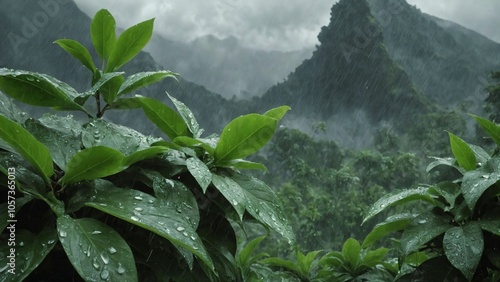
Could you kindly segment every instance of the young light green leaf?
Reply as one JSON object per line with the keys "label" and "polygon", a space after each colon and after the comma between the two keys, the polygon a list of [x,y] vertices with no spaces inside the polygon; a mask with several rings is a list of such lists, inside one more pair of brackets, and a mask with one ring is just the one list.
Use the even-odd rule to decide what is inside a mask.
{"label": "young light green leaf", "polygon": [[154,146],[156,147],[147,148],[139,151],[137,151],[128,156],[123,159],[123,165],[124,167],[128,167],[137,162],[147,159],[152,158],[168,151],[170,148],[158,146]]}
{"label": "young light green leaf", "polygon": [[492,138],[497,145],[498,146],[500,146],[500,126],[493,122],[475,115],[471,115],[480,125]]}
{"label": "young light green leaf", "polygon": [[[106,187],[103,189],[96,187],[96,198],[84,205],[94,208],[152,232],[170,241],[175,246],[179,246],[189,251],[198,257],[213,271],[214,268],[213,263],[195,229],[185,216],[177,211],[175,208],[183,203],[179,202],[171,202],[165,203],[166,199],[159,200],[148,194],[136,190]],[[171,196],[170,200],[175,201],[180,201],[176,198]],[[126,207],[135,207],[128,209],[123,209],[124,205]]]}
{"label": "young light green leaf", "polygon": [[124,155],[120,152],[108,147],[99,146],[88,148],[83,150],[74,155],[68,163],[66,172],[61,181],[65,186],[83,180],[91,180],[115,174],[125,169],[123,165]]}
{"label": "young light green leaf", "polygon": [[115,100],[117,96],[118,91],[124,81],[123,72],[111,72],[103,75],[94,85],[91,90],[90,90],[93,96],[98,90],[107,104],[112,104]]}
{"label": "young light green leaf", "polygon": [[137,281],[137,272],[133,253],[125,240],[113,229],[107,225],[95,219],[89,218],[74,219],[66,215],[57,219],[57,226],[59,239],[70,262],[82,278],[86,281]]}
{"label": "young light green leaf", "polygon": [[25,71],[19,70],[13,70],[2,68],[0,70],[0,89],[8,95],[17,100],[26,104],[37,106],[43,106],[76,110],[87,112],[81,106],[73,101],[79,95],[77,91],[70,86],[48,75]]}
{"label": "young light green leaf", "polygon": [[122,33],[116,41],[116,43],[109,57],[108,64],[106,70],[106,72],[114,71],[118,69],[137,55],[149,41],[152,35],[154,18],[140,23],[129,28]]}
{"label": "young light green leaf", "polygon": [[142,72],[134,74],[128,77],[121,86],[118,92],[118,96],[128,93],[149,85],[160,81],[168,77],[171,77],[175,79],[177,74],[170,71],[155,71],[153,72]]}
{"label": "young light green leaf", "polygon": [[389,234],[389,233],[405,229],[406,227],[416,216],[415,214],[408,214],[398,214],[390,217],[375,226],[371,232],[366,236],[362,244],[362,248],[366,248],[372,246],[375,242]]}
{"label": "young light green leaf", "polygon": [[299,251],[297,251],[297,264],[299,272],[299,273],[303,278],[307,279],[311,270],[314,261],[317,256],[321,251],[321,250],[317,251],[313,251],[306,254],[308,255],[304,255]]}
{"label": "young light green leaf", "polygon": [[378,248],[378,249],[371,251],[370,251],[364,256],[362,260],[361,265],[366,266],[371,268],[376,266],[376,265],[384,263],[383,259],[387,254],[390,250],[386,248]]}
{"label": "young light green leaf", "polygon": [[1,115],[0,116],[0,124],[3,124],[0,128],[0,138],[13,148],[18,153],[26,159],[35,169],[44,180],[46,184],[51,183],[49,179],[54,173],[52,158],[47,147],[40,142],[23,127]]}
{"label": "young light green leaf", "polygon": [[280,121],[286,113],[287,112],[292,109],[288,106],[282,106],[280,107],[274,108],[264,113],[264,115],[275,119],[278,121]]}
{"label": "young light green leaf", "polygon": [[110,14],[108,10],[103,9],[98,11],[94,17],[91,24],[91,38],[95,49],[100,57],[104,60],[108,59],[114,48],[116,40],[116,23],[114,17]]}
{"label": "young light green leaf", "polygon": [[168,96],[173,103],[182,118],[185,122],[188,127],[194,138],[199,138],[204,131],[205,130],[201,129],[194,115],[188,107],[183,103],[173,97],[167,93]]}
{"label": "young light green leaf", "polygon": [[360,242],[352,238],[348,238],[344,244],[342,249],[342,253],[347,262],[354,268],[356,268],[359,264],[360,263],[361,247]]}
{"label": "young light green leaf", "polygon": [[15,248],[17,261],[16,259],[14,264],[13,262],[14,274],[6,270],[12,262],[6,255],[11,253],[12,246],[9,246],[6,242],[0,245],[0,253],[5,254],[0,257],[0,265],[2,266],[0,274],[0,281],[24,281],[42,262],[54,247],[57,241],[57,234],[54,229],[44,230],[40,234],[35,234],[23,229],[18,229],[16,232],[16,238],[15,242],[19,245]]}
{"label": "young light green leaf", "polygon": [[264,165],[260,163],[253,162],[242,159],[236,159],[226,162],[218,163],[219,168],[220,167],[230,167],[236,169],[251,169],[262,170],[267,171],[267,167]]}
{"label": "young light green leaf", "polygon": [[437,203],[428,192],[428,187],[419,187],[417,188],[399,191],[396,191],[385,196],[380,199],[374,204],[372,206],[365,216],[363,220],[362,225],[364,223],[373,217],[391,206],[403,204],[408,202],[418,200],[422,200],[433,204]]}
{"label": "young light green leaf", "polygon": [[141,105],[141,107],[148,118],[161,130],[172,140],[179,136],[184,136],[188,135],[188,128],[181,116],[172,109],[159,101],[151,98],[143,97],[135,97],[136,101]]}
{"label": "young light green leaf", "polygon": [[78,42],[74,40],[66,39],[60,39],[53,42],[57,44],[71,55],[77,59],[86,67],[92,72],[96,72],[96,68],[92,58],[89,52],[83,45]]}
{"label": "young light green leaf", "polygon": [[186,147],[204,148],[203,149],[212,156],[214,154],[215,148],[204,142],[198,139],[196,139],[186,136],[179,136],[173,140],[175,144]]}
{"label": "young light green leaf", "polygon": [[484,246],[483,234],[478,222],[467,222],[464,226],[452,227],[446,231],[443,240],[443,246],[446,256],[452,265],[461,271],[470,282],[482,257]]}
{"label": "young light green leaf", "polygon": [[448,131],[450,141],[451,149],[458,163],[467,171],[474,170],[476,167],[476,158],[474,152],[467,143],[458,137]]}
{"label": "young light green leaf", "polygon": [[271,266],[276,266],[281,267],[296,273],[297,273],[298,275],[299,271],[295,262],[288,260],[283,259],[275,257],[271,257],[273,258],[267,258],[260,261],[259,262],[259,263]]}
{"label": "young light green leaf", "polygon": [[223,130],[218,144],[215,150],[215,158],[217,163],[228,161],[235,159],[243,158],[260,150],[273,136],[277,125],[277,120],[269,117],[257,114],[248,114],[250,115],[241,116],[230,122]]}
{"label": "young light green leaf", "polygon": [[212,181],[212,175],[207,165],[197,158],[196,157],[192,157],[188,159],[187,158],[186,164],[188,169],[192,176],[193,176],[200,186],[204,194],[206,190]]}
{"label": "young light green leaf", "polygon": [[249,267],[253,262],[251,258],[252,258],[252,255],[255,250],[266,237],[265,235],[256,238],[250,241],[238,254],[236,258],[237,263],[243,268],[245,269]]}

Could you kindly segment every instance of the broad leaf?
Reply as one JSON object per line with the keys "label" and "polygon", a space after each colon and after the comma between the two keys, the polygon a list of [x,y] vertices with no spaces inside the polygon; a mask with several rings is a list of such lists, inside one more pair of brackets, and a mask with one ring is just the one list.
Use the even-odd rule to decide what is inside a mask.
{"label": "broad leaf", "polygon": [[212,174],[206,164],[202,162],[202,161],[195,157],[190,157],[192,158],[187,159],[186,164],[188,169],[192,176],[193,176],[200,186],[204,194],[206,190],[212,181]]}
{"label": "broad leaf", "polygon": [[192,134],[194,138],[199,138],[203,132],[204,130],[199,128],[200,127],[194,115],[188,107],[183,103],[173,97],[167,93],[168,96],[173,103],[177,110],[189,129]]}
{"label": "broad leaf", "polygon": [[297,253],[297,264],[299,272],[303,278],[308,278],[310,272],[314,261],[317,256],[321,251],[313,251],[306,254],[308,255],[303,255],[299,250]]}
{"label": "broad leaf", "polygon": [[68,216],[62,216],[57,219],[57,226],[59,239],[67,255],[70,262],[82,278],[86,281],[137,281],[137,272],[133,254],[126,242],[116,231],[107,225],[95,219],[89,218],[74,219]]}
{"label": "broad leaf", "polygon": [[496,209],[492,209],[485,214],[478,223],[479,223],[482,229],[498,236],[500,236],[500,208],[494,208]]}
{"label": "broad leaf", "polygon": [[241,174],[233,174],[232,178],[243,190],[247,201],[246,208],[247,212],[260,222],[274,230],[287,239],[289,244],[295,243],[295,235],[290,224],[286,218],[284,212],[284,210],[277,196],[272,189],[263,182],[255,178],[245,176]]}
{"label": "broad leaf", "polygon": [[120,76],[124,74],[124,72],[109,72],[111,73],[106,73],[104,74],[94,83],[92,87],[88,92],[89,95],[94,95],[98,90],[99,92],[100,88],[114,78]]}
{"label": "broad leaf", "polygon": [[[15,219],[15,216],[20,209],[27,203],[34,199],[30,196],[18,197],[13,196],[8,194],[10,193],[6,193],[7,202],[0,204],[0,232],[4,232],[2,231],[9,225],[9,221],[7,220],[11,220]],[[15,209],[12,213],[9,209],[9,205],[12,204],[12,201],[15,201]],[[12,184],[7,181],[5,183],[12,187]],[[19,183],[14,184],[17,186],[18,184]],[[1,166],[0,170],[2,170]]]}
{"label": "broad leaf", "polygon": [[[179,246],[191,252],[198,257],[208,266],[213,270],[213,264],[204,247],[196,231],[183,215],[178,212],[174,207],[181,203],[173,203],[166,205],[164,200],[159,200],[145,193],[136,190],[128,189],[112,188],[100,189],[96,186],[98,196],[86,205],[97,209],[157,234],[173,243],[175,246]],[[171,200],[177,200],[174,196]]]}
{"label": "broad leaf", "polygon": [[481,167],[476,170],[467,172],[463,178],[461,187],[463,195],[468,206],[472,211],[474,211],[476,203],[483,194],[488,189],[498,181],[500,180],[500,159],[491,159]]}
{"label": "broad leaf", "polygon": [[390,249],[384,248],[378,248],[378,249],[371,251],[370,251],[364,256],[362,261],[362,265],[369,267],[374,267],[379,264],[381,264],[384,262],[383,260],[385,256],[386,256]]}
{"label": "broad leaf", "polygon": [[245,193],[241,187],[232,178],[225,176],[218,175],[212,172],[212,182],[218,191],[222,193],[222,194],[233,207],[238,214],[241,221],[244,215],[247,202],[247,200],[245,197]]}
{"label": "broad leaf", "polygon": [[27,71],[13,70],[2,68],[0,71],[0,89],[13,98],[26,104],[37,106],[46,106],[61,109],[86,111],[78,104],[73,101],[79,94],[70,86],[54,78],[47,75]]}
{"label": "broad leaf", "polygon": [[342,249],[342,253],[346,261],[354,268],[355,268],[359,265],[360,261],[360,257],[361,249],[360,243],[356,240],[352,238],[350,238],[346,240],[346,241],[343,245]]}
{"label": "broad leaf", "polygon": [[[271,258],[267,258],[260,261],[259,262],[259,263],[272,266],[276,266],[281,267],[296,273],[299,273],[296,263],[292,261],[279,258],[275,257]],[[282,281],[286,281],[284,280],[279,280]]]}
{"label": "broad leaf", "polygon": [[9,97],[2,92],[0,90],[0,115],[3,115],[12,120],[22,124],[29,116],[26,112],[24,112],[15,104],[13,99]]}
{"label": "broad leaf", "polygon": [[56,43],[60,46],[66,51],[81,62],[84,66],[88,68],[91,72],[95,72],[96,68],[94,64],[93,60],[89,52],[83,45],[78,42],[74,40],[66,39],[60,39],[53,42]]}
{"label": "broad leaf", "polygon": [[267,171],[267,167],[260,163],[253,162],[242,159],[236,159],[226,162],[218,163],[218,166],[223,167],[230,167],[236,169],[251,169],[262,170]]}
{"label": "broad leaf", "polygon": [[48,148],[36,139],[25,129],[18,124],[1,115],[0,116],[0,124],[3,124],[0,128],[0,139],[4,140],[9,145],[28,161],[42,177],[46,183],[50,183],[49,179],[54,173],[52,160]]}
{"label": "broad leaf", "polygon": [[108,104],[112,104],[115,100],[120,87],[124,83],[124,79],[123,75],[119,75],[112,78],[102,85],[99,89],[100,92],[104,99]]}
{"label": "broad leaf", "polygon": [[248,268],[253,262],[252,255],[255,250],[266,237],[267,236],[261,236],[249,241],[244,248],[239,251],[238,255],[236,258],[238,264],[244,269]]}
{"label": "broad leaf", "polygon": [[128,156],[123,159],[123,165],[124,167],[128,167],[133,164],[140,161],[147,159],[152,158],[166,152],[171,149],[165,147],[156,146],[154,147],[148,148],[138,151],[135,152]]}
{"label": "broad leaf", "polygon": [[450,140],[451,149],[458,163],[467,171],[474,170],[476,167],[476,158],[474,152],[467,143],[458,137],[453,134],[448,132]]}
{"label": "broad leaf", "polygon": [[456,159],[452,158],[446,158],[430,157],[434,159],[434,161],[429,164],[426,169],[427,174],[428,173],[432,170],[438,166],[443,165],[455,168],[456,169],[462,173],[462,174],[465,173],[464,169],[458,165]]}
{"label": "broad leaf", "polygon": [[492,138],[497,145],[498,146],[500,146],[500,126],[493,122],[475,115],[471,115],[480,125]]}
{"label": "broad leaf", "polygon": [[481,258],[484,247],[484,244],[482,231],[477,222],[469,222],[463,226],[453,227],[446,231],[443,241],[443,245],[446,256],[452,265],[461,271],[468,280],[471,281],[477,267]]}
{"label": "broad leaf", "polygon": [[479,166],[480,166],[488,161],[491,157],[482,147],[470,144],[469,145],[470,147],[473,151],[475,155]]}
{"label": "broad leaf", "polygon": [[116,40],[116,25],[115,20],[111,14],[107,10],[103,9],[98,11],[94,17],[91,24],[91,38],[95,49],[100,57],[104,60],[107,60],[114,48]]}
{"label": "broad leaf", "polygon": [[223,130],[215,151],[215,157],[217,162],[223,162],[235,159],[243,158],[260,150],[273,136],[277,125],[277,120],[269,117],[257,114],[248,114],[250,115],[241,116],[230,122]]}
{"label": "broad leaf", "polygon": [[453,226],[448,223],[443,217],[436,215],[431,212],[429,212],[420,215],[413,219],[411,223],[407,226],[400,241],[400,245],[404,255],[406,256],[415,251],[434,238],[442,234],[447,230]]}
{"label": "broad leaf", "polygon": [[455,207],[456,198],[461,194],[461,190],[460,186],[456,183],[449,181],[445,181],[447,182],[442,182],[430,187],[428,191],[432,194],[437,196],[441,196],[449,205],[450,206],[444,207],[445,211],[449,211]]}
{"label": "broad leaf", "polygon": [[[1,267],[0,276],[0,281],[22,281],[28,277],[42,262],[56,244],[57,238],[57,234],[55,230],[44,230],[39,234],[35,234],[23,229],[18,229],[15,234],[16,234],[15,242],[17,246],[9,246],[5,240],[0,246],[0,263]],[[10,249],[15,248],[15,254],[16,258],[15,263],[9,264],[10,260],[7,256],[11,255]],[[12,274],[11,270],[12,267],[15,268]]]}
{"label": "broad leaf", "polygon": [[175,144],[186,147],[196,147],[203,148],[208,154],[213,155],[215,150],[215,146],[213,147],[210,145],[200,140],[185,136],[179,136],[173,140]]}
{"label": "broad leaf", "polygon": [[64,185],[72,184],[73,183],[84,180],[91,180],[115,174],[125,169],[123,163],[124,155],[118,151],[114,150],[114,149],[102,146],[96,146],[81,151],[73,156],[67,165],[67,169],[65,174],[61,180]]}
{"label": "broad leaf", "polygon": [[278,121],[280,121],[286,113],[287,112],[292,109],[288,106],[282,106],[280,107],[274,108],[264,113],[264,115],[275,119]]}
{"label": "broad leaf", "polygon": [[410,273],[403,276],[396,280],[402,282],[427,281],[464,281],[465,279],[463,275],[454,267],[450,264],[447,258],[443,255],[444,256],[435,257],[428,260],[419,265],[419,266]]}
{"label": "broad leaf", "polygon": [[406,227],[416,216],[415,214],[408,214],[399,214],[392,216],[388,218],[384,221],[376,225],[373,229],[365,238],[361,247],[365,248],[370,246],[380,239],[393,232],[404,230]]}
{"label": "broad leaf", "polygon": [[372,206],[365,216],[362,224],[376,215],[388,208],[392,206],[399,205],[412,201],[418,200],[422,200],[430,203],[435,205],[435,201],[428,192],[428,187],[419,187],[417,188],[399,191],[396,191],[385,196],[380,199],[374,204]]}
{"label": "broad leaf", "polygon": [[188,128],[181,116],[172,109],[159,101],[151,98],[141,97],[135,97],[136,101],[141,105],[141,107],[148,118],[161,130],[172,140],[179,136],[184,136],[188,135]]}
{"label": "broad leaf", "polygon": [[122,33],[116,41],[116,43],[109,57],[108,64],[106,70],[106,72],[114,71],[122,66],[136,56],[145,46],[149,41],[152,35],[154,18],[140,23],[129,28]]}
{"label": "broad leaf", "polygon": [[121,86],[118,92],[118,96],[124,94],[129,93],[136,90],[149,85],[160,81],[168,77],[172,77],[175,78],[177,74],[170,71],[156,71],[154,72],[143,72],[137,73],[127,77]]}

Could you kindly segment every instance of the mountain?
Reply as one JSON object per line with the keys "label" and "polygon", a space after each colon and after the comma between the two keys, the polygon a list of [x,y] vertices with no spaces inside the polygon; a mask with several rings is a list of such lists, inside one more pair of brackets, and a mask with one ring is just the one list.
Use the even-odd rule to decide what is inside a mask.
{"label": "mountain", "polygon": [[371,14],[370,8],[365,0],[341,0],[332,7],[330,24],[322,28],[318,36],[320,44],[314,52],[312,57],[296,68],[294,72],[289,75],[286,81],[271,88],[263,97],[261,104],[266,105],[289,104],[295,109],[294,113],[314,115],[319,119],[328,119],[336,115],[349,116],[361,110],[366,116],[366,123],[373,125],[387,122],[401,127],[406,125],[416,115],[427,112],[433,108],[415,87],[405,71],[398,66],[391,58],[384,44],[384,37],[377,21]]}
{"label": "mountain", "polygon": [[405,1],[385,0],[371,0],[369,3],[374,16],[380,24],[384,37],[388,53],[407,73],[413,82],[428,98],[444,107],[452,107],[465,102],[472,102],[479,106],[487,95],[484,91],[485,86],[485,79],[491,71],[500,69],[500,44],[494,42],[476,32],[467,29],[457,24],[422,13],[418,8],[410,5]]}
{"label": "mountain", "polygon": [[273,85],[281,81],[297,66],[311,55],[312,49],[287,52],[252,50],[241,46],[237,38],[230,36],[224,39],[219,39],[212,35],[200,37],[188,43],[181,43],[166,39],[156,33],[146,48],[158,63],[181,74],[185,78],[198,84],[203,85],[209,89],[229,99],[235,96],[239,98],[249,98],[262,94]]}

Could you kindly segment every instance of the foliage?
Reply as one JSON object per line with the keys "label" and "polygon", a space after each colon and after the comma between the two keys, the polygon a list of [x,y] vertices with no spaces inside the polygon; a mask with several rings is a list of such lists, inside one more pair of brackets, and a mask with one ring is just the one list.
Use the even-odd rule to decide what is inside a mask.
{"label": "foliage", "polygon": [[[89,51],[77,41],[62,39],[55,42],[84,65],[92,74],[91,89],[81,94],[67,84],[47,75],[27,71],[0,69],[0,89],[12,98],[30,105],[50,107],[56,110],[73,110],[83,112],[88,120],[81,122],[70,117],[47,115],[40,119],[15,120],[16,106],[4,107],[0,116],[0,161],[1,191],[9,196],[9,201],[0,203],[2,219],[2,241],[11,234],[6,225],[7,217],[16,219],[17,240],[12,245],[2,244],[0,264],[7,265],[7,254],[13,252],[18,263],[14,274],[5,267],[0,273],[0,281],[21,281],[26,278],[37,280],[75,280],[79,276],[86,281],[163,281],[167,280],[236,281],[242,279],[240,270],[253,262],[242,250],[236,260],[236,243],[235,230],[251,219],[280,234],[291,244],[296,238],[276,195],[263,181],[241,174],[240,169],[266,169],[262,164],[247,161],[243,159],[261,149],[273,136],[279,121],[290,108],[285,106],[273,109],[263,114],[251,114],[240,116],[229,123],[219,136],[202,137],[203,132],[190,109],[169,95],[177,111],[154,99],[141,96],[125,97],[139,89],[167,78],[174,78],[178,75],[169,71],[140,72],[126,77],[119,69],[137,55],[150,39],[154,20],[148,20],[126,29],[117,39],[114,18],[107,10],[100,10],[93,19],[90,30],[95,50],[102,60],[101,68],[96,68]],[[140,109],[169,139],[163,139],[144,135],[129,128],[106,121],[103,117],[106,112],[112,110]],[[87,99],[95,98],[97,112],[94,116],[87,108]]]}
{"label": "foliage", "polygon": [[[459,179],[451,179],[432,185],[426,185],[413,189],[400,191],[384,197],[377,201],[366,214],[364,222],[390,207],[403,205],[408,202],[417,200],[427,202],[430,206],[427,211],[417,214],[398,214],[379,224],[368,236],[370,243],[394,231],[403,231],[399,244],[400,257],[399,261],[400,271],[398,275],[402,281],[414,281],[423,277],[441,277],[448,280],[482,281],[500,270],[499,260],[500,224],[499,212],[500,194],[498,183],[500,179],[500,161],[497,151],[491,156],[480,147],[469,144],[449,132],[451,149],[455,159],[449,160],[437,160],[429,165],[429,170],[441,165],[451,166],[460,173]],[[500,126],[483,118],[472,116],[500,147]],[[405,267],[408,258],[421,252],[425,252],[424,259],[414,268]]]}

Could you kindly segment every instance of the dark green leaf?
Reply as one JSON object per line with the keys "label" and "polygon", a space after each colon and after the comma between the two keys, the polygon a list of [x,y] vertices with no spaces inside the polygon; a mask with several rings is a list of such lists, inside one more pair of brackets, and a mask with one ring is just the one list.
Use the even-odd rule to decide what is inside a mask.
{"label": "dark green leaf", "polygon": [[230,122],[223,130],[215,151],[215,157],[217,162],[224,162],[245,157],[258,151],[271,139],[275,131],[277,123],[276,119],[261,115],[255,114],[248,114],[250,115],[241,116]]}
{"label": "dark green leaf", "polygon": [[[23,229],[18,229],[16,232],[16,236],[15,240],[16,246],[9,246],[5,240],[0,245],[0,263],[1,267],[0,276],[0,281],[22,281],[25,279],[40,265],[47,255],[54,247],[57,240],[57,234],[55,230],[44,230],[39,234],[35,234]],[[10,260],[7,256],[11,255],[11,248],[15,248],[15,253],[16,259],[14,265],[9,265]],[[14,273],[11,272],[12,267],[15,268]]]}
{"label": "dark green leaf", "polygon": [[72,184],[73,183],[84,180],[91,180],[115,174],[125,169],[123,165],[123,159],[125,158],[123,154],[111,148],[102,146],[96,146],[81,151],[73,156],[69,162],[65,174],[61,180],[64,185]]}
{"label": "dark green leaf", "polygon": [[500,146],[500,126],[499,126],[495,123],[483,118],[479,117],[480,116],[471,115],[480,125],[493,139],[497,145],[498,146]]}
{"label": "dark green leaf", "polygon": [[91,24],[91,39],[96,51],[103,60],[107,59],[110,55],[114,48],[116,40],[116,25],[115,20],[111,14],[107,10],[103,9],[98,11],[94,17]]}
{"label": "dark green leaf", "polygon": [[[97,209],[133,224],[159,235],[176,245],[188,250],[198,257],[208,266],[213,270],[213,264],[204,247],[199,237],[189,221],[187,221],[185,215],[180,214],[174,207],[181,203],[165,204],[165,200],[159,200],[147,194],[136,190],[116,188],[112,189],[108,188],[97,191],[98,196],[86,205]],[[174,196],[171,200],[177,200]]]}
{"label": "dark green leaf", "polygon": [[476,167],[476,158],[474,152],[467,143],[458,137],[453,134],[448,132],[450,140],[451,149],[458,163],[467,171],[474,170]]}
{"label": "dark green leaf", "polygon": [[247,268],[253,263],[252,258],[252,254],[253,254],[255,250],[266,237],[267,236],[261,236],[252,240],[239,252],[237,257],[236,258],[238,264],[243,268]]}
{"label": "dark green leaf", "polygon": [[404,255],[406,256],[415,251],[434,238],[442,234],[447,230],[453,226],[448,223],[443,217],[436,215],[430,212],[419,215],[413,219],[411,223],[407,226],[400,241],[400,245]]}
{"label": "dark green leaf", "polygon": [[372,245],[378,240],[384,237],[390,233],[395,231],[404,230],[406,227],[416,216],[415,214],[410,214],[404,213],[406,214],[399,214],[392,216],[388,218],[384,221],[376,225],[373,229],[365,238],[363,242],[362,247],[364,248],[368,247]]}
{"label": "dark green leaf", "polygon": [[0,68],[0,89],[13,98],[26,104],[37,106],[44,106],[70,110],[78,110],[86,112],[81,106],[73,101],[79,94],[70,86],[54,78],[47,75],[27,71],[4,69],[6,68]]}
{"label": "dark green leaf", "polygon": [[[95,94],[98,91],[106,84],[115,78],[123,75],[125,73],[121,72],[113,72],[109,73],[106,73],[101,76],[100,79],[95,82],[90,90],[87,93],[89,94],[82,94],[91,96]],[[81,97],[82,95],[80,95],[79,99],[81,99]]]}
{"label": "dark green leaf", "polygon": [[241,221],[245,212],[247,199],[245,197],[245,193],[241,187],[232,179],[226,176],[223,176],[212,173],[212,182],[218,191],[222,193],[222,194],[233,207],[239,216]]}
{"label": "dark green leaf", "polygon": [[433,169],[438,166],[443,165],[455,168],[456,169],[463,173],[465,173],[465,172],[462,167],[460,167],[454,158],[445,158],[431,157],[435,160],[427,166],[426,171],[428,173]]}
{"label": "dark green leaf", "polygon": [[89,218],[73,219],[68,216],[62,216],[57,219],[57,226],[59,239],[71,263],[83,279],[87,281],[137,281],[137,272],[133,254],[126,242],[115,230],[103,223],[95,219]]}
{"label": "dark green leaf", "polygon": [[156,147],[152,147],[137,151],[128,156],[124,158],[123,162],[123,166],[128,167],[137,162],[147,159],[152,158],[166,152],[171,149],[166,147],[154,146]]}
{"label": "dark green leaf", "polygon": [[461,187],[463,195],[468,206],[472,211],[474,211],[476,204],[479,199],[483,194],[487,190],[499,180],[500,180],[500,160],[496,159],[491,159],[481,167],[476,170],[467,172],[463,178]]}
{"label": "dark green leaf", "polygon": [[360,257],[361,249],[360,243],[356,240],[352,238],[348,238],[350,239],[347,239],[342,248],[342,253],[345,259],[351,266],[355,268],[359,265],[360,261]]}
{"label": "dark green leaf", "polygon": [[207,188],[210,184],[212,181],[212,175],[208,167],[202,161],[195,157],[192,157],[187,159],[186,164],[188,169],[192,176],[193,176],[200,186],[203,192],[204,193],[205,193]]}
{"label": "dark green leaf", "polygon": [[498,236],[500,236],[500,208],[495,208],[497,209],[493,209],[488,212],[482,217],[480,221],[478,221],[482,229]]}
{"label": "dark green leaf", "polygon": [[152,35],[154,18],[140,23],[129,28],[122,33],[116,41],[116,43],[109,57],[108,64],[106,70],[106,72],[114,71],[122,66],[136,56],[145,46],[149,41]]}
{"label": "dark green leaf", "polygon": [[286,113],[287,112],[292,109],[288,106],[282,106],[280,107],[274,108],[264,113],[264,115],[275,119],[278,121],[280,121]]}
{"label": "dark green leaf", "polygon": [[406,203],[412,201],[418,200],[422,200],[430,203],[435,205],[435,201],[428,192],[428,187],[419,187],[417,188],[399,191],[394,192],[384,196],[375,203],[366,214],[362,224],[376,215],[383,211],[389,207]]}
{"label": "dark green leaf", "polygon": [[183,103],[173,97],[167,93],[168,96],[173,103],[177,110],[189,129],[192,134],[194,138],[199,138],[203,132],[204,130],[199,128],[200,127],[194,115],[188,107]]}
{"label": "dark green leaf", "polygon": [[449,263],[448,259],[444,256],[431,258],[420,265],[412,272],[401,277],[396,281],[400,282],[430,281],[464,281],[463,275],[455,268]]}
{"label": "dark green leaf", "polygon": [[442,182],[429,188],[429,193],[434,194],[434,195],[443,197],[448,204],[447,208],[446,206],[444,211],[448,211],[454,208],[456,199],[461,193],[461,190],[460,185],[457,184],[449,181],[445,182]]}
{"label": "dark green leaf", "polygon": [[472,149],[480,166],[488,161],[491,157],[483,148],[475,145],[469,144],[470,148]]}
{"label": "dark green leaf", "polygon": [[317,256],[321,251],[313,251],[304,256],[299,250],[297,253],[297,265],[299,272],[301,276],[302,277],[307,279],[311,270],[313,263],[315,260]]}
{"label": "dark green leaf", "polygon": [[24,112],[14,103],[12,98],[9,97],[2,92],[0,90],[0,114],[5,116],[8,118],[21,124],[30,116],[25,112]]}
{"label": "dark green leaf", "polygon": [[3,124],[0,128],[0,139],[4,140],[9,145],[28,161],[43,178],[46,183],[51,183],[49,179],[54,173],[52,160],[48,148],[37,140],[25,129],[18,124],[1,115],[0,116],[0,124]]}
{"label": "dark green leaf", "polygon": [[83,45],[78,42],[74,40],[66,39],[60,39],[53,42],[56,43],[60,46],[66,51],[70,54],[77,59],[86,67],[93,73],[96,69],[95,65],[89,52]]}
{"label": "dark green leaf", "polygon": [[385,256],[386,256],[390,249],[384,248],[378,248],[378,249],[371,251],[370,251],[363,257],[362,264],[363,265],[371,268],[377,266],[375,265],[381,264],[384,262],[383,260]]}
{"label": "dark green leaf", "polygon": [[299,273],[296,263],[292,261],[279,258],[275,257],[271,258],[267,258],[260,261],[259,263],[272,266],[276,266],[281,267],[296,273]]}
{"label": "dark green leaf", "polygon": [[[15,219],[15,214],[27,203],[34,199],[33,198],[29,196],[19,197],[16,198],[15,193],[14,195],[6,193],[7,202],[0,204],[0,232],[4,232],[3,231],[9,224],[8,220],[10,220]],[[14,213],[10,213],[9,207],[10,209],[11,207],[11,201],[15,201],[15,206]],[[8,186],[12,185],[10,182]],[[11,196],[13,198],[11,198],[7,196]],[[15,185],[18,186],[17,182]]]}
{"label": "dark green leaf", "polygon": [[105,102],[112,105],[115,100],[120,87],[124,83],[124,79],[123,75],[118,75],[106,81],[103,85],[99,87],[99,90],[104,99]]}
{"label": "dark green leaf", "polygon": [[136,90],[149,85],[160,81],[168,77],[172,77],[175,78],[177,74],[170,71],[155,71],[153,72],[142,72],[134,74],[128,77],[121,86],[118,92],[118,96],[124,94],[129,93]]}
{"label": "dark green leaf", "polygon": [[111,109],[121,110],[132,109],[137,109],[141,108],[141,105],[136,98],[119,98],[115,100],[111,106]]}
{"label": "dark green leaf", "polygon": [[443,241],[443,245],[446,256],[452,265],[461,271],[468,280],[471,281],[481,258],[484,247],[484,244],[482,231],[477,222],[469,222],[463,226],[453,227],[446,231]]}

